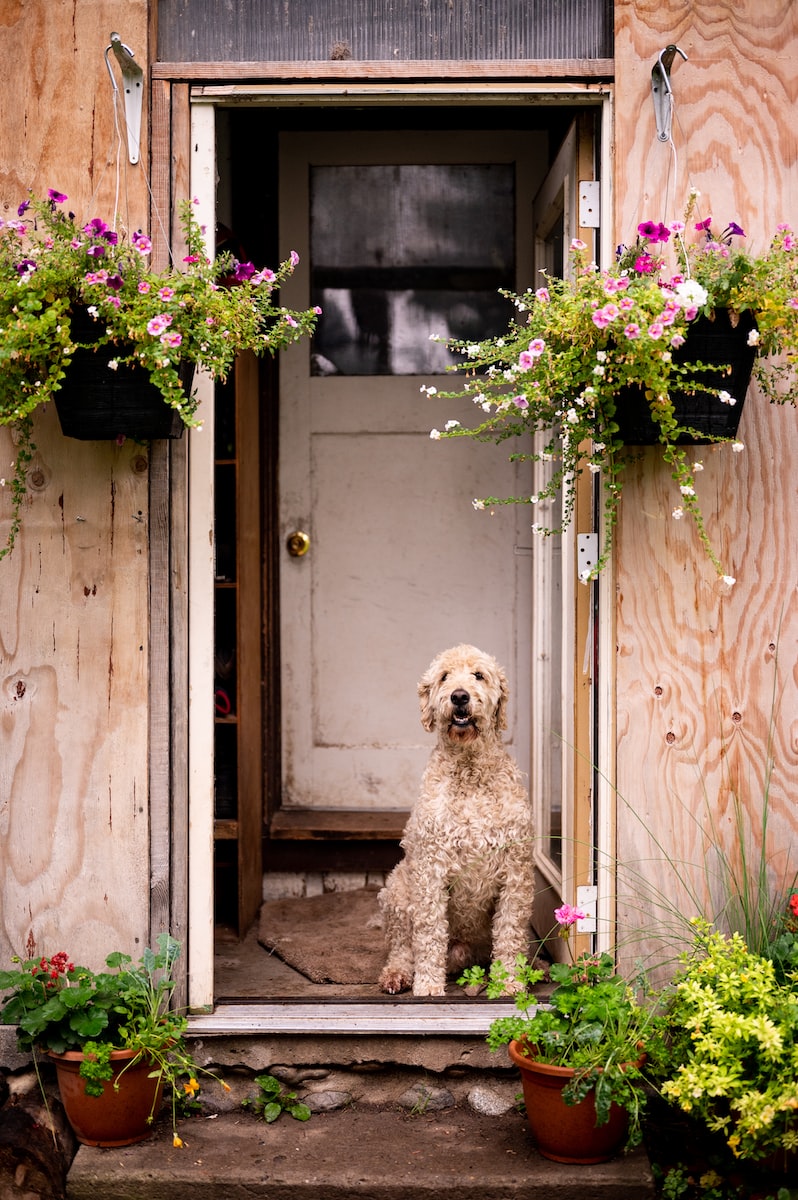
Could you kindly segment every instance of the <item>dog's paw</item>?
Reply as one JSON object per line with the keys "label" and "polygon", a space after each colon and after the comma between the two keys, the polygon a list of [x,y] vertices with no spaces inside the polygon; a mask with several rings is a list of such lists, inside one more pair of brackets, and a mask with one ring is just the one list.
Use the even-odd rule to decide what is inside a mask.
{"label": "dog's paw", "polygon": [[394,970],[386,968],[381,973],[379,979],[379,986],[382,991],[388,994],[397,994],[409,990],[412,980],[403,972],[399,970]]}

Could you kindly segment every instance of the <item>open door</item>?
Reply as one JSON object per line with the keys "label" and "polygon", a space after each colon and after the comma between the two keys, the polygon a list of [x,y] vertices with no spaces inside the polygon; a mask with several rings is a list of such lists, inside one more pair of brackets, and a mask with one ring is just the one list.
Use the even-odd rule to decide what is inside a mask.
{"label": "open door", "polygon": [[[540,882],[535,905],[535,925],[541,934],[554,927],[553,910],[562,903],[580,904],[593,918],[578,924],[577,935],[595,932],[595,882],[592,762],[596,761],[593,743],[593,698],[597,664],[593,649],[593,586],[578,583],[578,574],[594,528],[592,484],[589,477],[581,481],[572,522],[563,536],[533,538],[532,708],[531,785],[536,814],[537,839],[535,859]],[[586,184],[596,176],[594,117],[586,112],[575,120],[534,202],[535,269],[560,278],[568,268],[570,241],[578,237],[597,254],[597,226],[579,223],[594,217],[597,207]],[[551,464],[535,462],[533,489],[539,491],[550,478]],[[559,524],[558,500],[546,516],[546,525]]]}

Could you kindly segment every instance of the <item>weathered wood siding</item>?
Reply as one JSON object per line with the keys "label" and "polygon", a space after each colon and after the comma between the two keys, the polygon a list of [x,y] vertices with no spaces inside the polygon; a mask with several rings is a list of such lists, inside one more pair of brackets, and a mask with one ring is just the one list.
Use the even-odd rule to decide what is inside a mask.
{"label": "weathered wood siding", "polygon": [[[35,419],[36,456],[30,466],[22,532],[13,555],[0,564],[0,963],[14,953],[67,951],[80,960],[99,964],[112,948],[135,953],[149,933],[148,707],[149,699],[149,542],[148,451],[133,444],[85,443],[64,439],[52,410]],[[146,0],[78,0],[74,3],[28,0],[3,3],[0,23],[3,75],[0,84],[0,216],[12,216],[29,187],[40,194],[53,186],[65,192],[77,216],[111,218],[117,183],[117,147],[110,82],[103,55],[115,30],[147,71],[148,7]],[[119,220],[131,229],[150,225],[143,167],[128,165],[124,137],[119,167]],[[10,431],[0,429],[0,475],[8,475],[12,455]],[[10,510],[8,489],[0,489],[0,537],[4,542]],[[148,159],[145,101],[141,160]]]}
{"label": "weathered wood siding", "polygon": [[[798,809],[794,785],[798,774],[798,412],[769,406],[752,389],[740,422],[744,453],[704,447],[696,451],[706,468],[696,482],[711,538],[735,584],[728,592],[703,556],[691,522],[670,517],[679,499],[669,472],[651,449],[629,470],[617,545],[617,722],[618,850],[622,883],[633,893],[620,907],[621,927],[657,925],[645,894],[652,886],[688,915],[699,907],[674,885],[675,870],[664,861],[668,855],[703,893],[704,863],[715,874],[715,889],[723,895],[723,870],[718,871],[710,844],[722,833],[726,853],[740,866],[734,795],[744,805],[744,826],[756,834],[748,852],[758,856],[769,754],[773,757],[766,853],[772,860],[772,880],[798,868]],[[632,237],[640,220],[679,218],[690,184],[700,189],[700,218],[715,214],[720,228],[731,218],[743,226],[750,247],[763,249],[780,221],[798,226],[798,143],[794,121],[798,91],[798,8],[789,1],[685,4],[678,0],[621,0],[616,5],[617,116],[615,158],[617,240]],[[671,149],[656,140],[649,74],[659,52],[672,42],[689,57],[673,64],[675,162]]]}
{"label": "weathered wood siding", "polygon": [[244,0],[158,0],[158,60],[172,62],[225,61],[236,62],[326,60],[388,61],[425,60],[612,58],[612,0],[264,0],[256,5]]}

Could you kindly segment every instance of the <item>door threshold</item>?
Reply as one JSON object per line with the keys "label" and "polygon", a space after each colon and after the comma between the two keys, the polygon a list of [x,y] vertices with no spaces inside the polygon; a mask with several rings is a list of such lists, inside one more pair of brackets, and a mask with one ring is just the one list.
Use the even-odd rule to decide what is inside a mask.
{"label": "door threshold", "polygon": [[212,1013],[193,1014],[189,1018],[189,1036],[253,1035],[290,1033],[355,1035],[372,1034],[418,1036],[423,1034],[485,1036],[493,1020],[508,1015],[508,1004],[500,1002],[466,1004],[444,1000],[437,1002],[404,1000],[399,1002],[373,1003],[368,1002],[319,1004],[296,1001],[288,1003],[219,1003]]}

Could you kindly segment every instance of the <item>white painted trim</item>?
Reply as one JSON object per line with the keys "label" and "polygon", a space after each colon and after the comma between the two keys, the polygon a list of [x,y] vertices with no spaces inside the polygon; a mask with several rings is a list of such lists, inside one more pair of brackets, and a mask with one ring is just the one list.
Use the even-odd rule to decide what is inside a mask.
{"label": "white painted trim", "polygon": [[[615,565],[613,559],[601,573],[598,581],[599,595],[598,646],[599,678],[597,702],[599,717],[597,759],[596,847],[598,852],[597,946],[598,951],[612,951],[615,941],[615,913],[616,741],[616,600]],[[614,215],[614,112],[613,97],[611,93],[606,96],[602,114],[601,167],[601,227],[600,231],[601,263],[612,263],[616,243]],[[597,528],[602,529],[604,515],[599,512]]]}
{"label": "white painted trim", "polygon": [[[189,516],[188,541],[189,578],[188,629],[189,650],[188,779],[189,792],[188,877],[188,1001],[190,1009],[208,1008],[213,1002],[214,923],[213,896],[214,849],[213,844],[214,790],[214,713],[212,700],[214,687],[214,545],[214,387],[208,375],[196,375],[195,382],[204,427],[189,432],[188,512]],[[191,192],[198,201],[196,213],[200,225],[205,227],[208,252],[214,254],[216,198],[215,113],[210,106],[191,110]]]}

